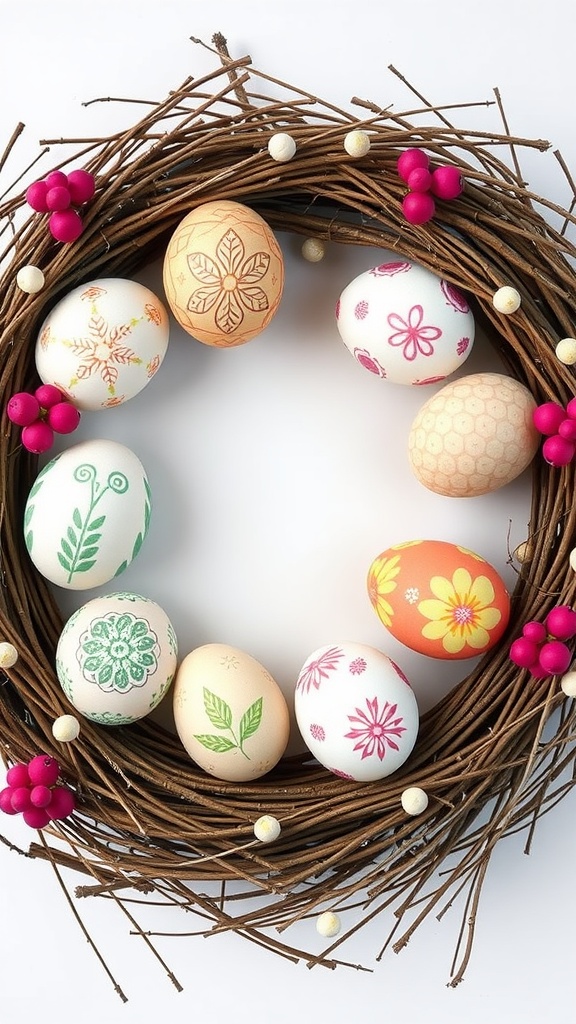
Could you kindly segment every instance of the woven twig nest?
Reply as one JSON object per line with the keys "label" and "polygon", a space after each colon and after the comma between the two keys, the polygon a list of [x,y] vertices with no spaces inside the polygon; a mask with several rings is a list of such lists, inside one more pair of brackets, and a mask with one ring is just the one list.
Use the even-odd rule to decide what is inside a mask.
{"label": "woven twig nest", "polygon": [[[359,905],[353,930],[390,906],[398,918],[391,940],[398,950],[429,911],[440,912],[452,892],[466,885],[468,934],[452,984],[460,980],[470,954],[478,896],[491,851],[501,836],[531,822],[570,785],[554,782],[574,757],[570,743],[576,714],[554,678],[532,679],[508,659],[510,638],[528,619],[542,619],[554,604],[573,602],[575,583],[568,556],[576,527],[572,466],[555,470],[535,459],[529,541],[532,557],[519,568],[509,632],[479,666],[422,719],[418,743],[405,767],[382,783],[357,783],[338,778],[303,757],[289,758],[257,783],[234,784],[211,778],[191,763],[177,738],[146,721],[119,729],[103,729],[86,720],[77,743],[57,745],[50,729],[55,718],[70,710],[55,674],[55,650],[63,622],[53,594],[27,557],[22,532],[23,507],[37,468],[35,459],[20,446],[18,431],[4,416],[0,442],[2,583],[0,636],[17,648],[20,656],[0,694],[0,734],[5,762],[27,761],[41,750],[58,758],[65,780],[78,790],[78,809],[70,819],[45,831],[29,852],[87,875],[77,895],[114,892],[120,902],[137,888],[201,913],[205,931],[232,929],[283,955],[334,966],[350,929],[339,934],[319,956],[292,948],[285,931],[292,922],[325,909]],[[412,126],[409,117],[364,107],[359,118],[252,69],[249,58],[231,60],[219,40],[215,71],[198,80],[189,79],[129,130],[80,148],[73,158],[96,176],[97,194],[86,209],[84,234],[70,247],[53,242],[37,214],[19,219],[25,196],[5,200],[0,210],[5,246],[0,292],[1,403],[35,384],[34,339],[47,310],[68,290],[98,276],[130,276],[160,252],[182,217],[198,204],[226,197],[255,208],[274,228],[341,243],[378,246],[403,254],[474,297],[475,313],[512,374],[528,387],[537,402],[570,400],[573,373],[554,356],[557,340],[576,334],[574,249],[561,228],[575,218],[527,191],[515,162],[518,147],[545,149],[548,144],[456,129],[439,113],[435,127]],[[400,207],[405,188],[395,169],[399,152],[413,144],[462,169],[467,187],[457,202],[440,204],[435,218],[421,227],[408,224]],[[277,130],[289,131],[297,144],[297,159],[280,164],[269,159],[267,139]],[[37,264],[47,277],[45,289],[29,296],[16,287],[14,267]],[[514,317],[504,317],[491,305],[494,292],[505,284],[518,289],[523,303]],[[372,147],[364,158],[347,157],[342,140],[354,127],[369,128]],[[399,797],[410,786],[422,787],[430,797],[427,809],[416,819],[406,816]],[[254,840],[253,823],[265,811],[283,824],[279,839],[266,845]],[[228,903],[226,885],[211,898],[209,882],[241,882],[244,896]],[[437,870],[451,854],[449,865],[438,883]],[[281,100],[261,94],[270,88]]]}

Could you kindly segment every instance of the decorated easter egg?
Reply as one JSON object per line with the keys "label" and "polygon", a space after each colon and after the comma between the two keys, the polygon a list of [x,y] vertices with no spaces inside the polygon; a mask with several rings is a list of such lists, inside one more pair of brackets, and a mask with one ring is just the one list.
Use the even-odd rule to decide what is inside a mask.
{"label": "decorated easter egg", "polygon": [[282,253],[273,233],[264,219],[248,207],[232,201],[223,200],[206,203],[192,210],[177,227],[169,243],[165,256],[163,274],[166,297],[175,318],[183,329],[199,341],[212,346],[229,347],[243,344],[262,332],[267,326],[277,310],[283,289],[284,273]]}
{"label": "decorated easter egg", "polygon": [[395,256],[355,278],[341,293],[336,309],[337,326],[342,339],[361,366],[373,373],[394,383],[410,385],[424,385],[440,381],[459,368],[471,352],[475,330],[474,319],[467,300],[461,291],[448,282],[409,260]]}
{"label": "decorated easter egg", "polygon": [[388,776],[404,763],[413,749],[418,734],[419,718],[416,698],[404,674],[392,660],[379,650],[362,644],[345,643],[319,648],[306,661],[299,675],[295,691],[295,715],[305,745],[322,765],[339,776],[360,781],[372,781]]}
{"label": "decorated easter egg", "polygon": [[209,774],[221,779],[235,782],[257,779],[271,770],[284,754],[289,736],[289,711],[282,692],[268,671],[251,656],[229,645],[214,643],[199,647],[186,656],[178,669],[173,692],[173,708],[177,732],[190,757]]}
{"label": "decorated easter egg", "polygon": [[506,629],[510,613],[509,595],[499,574],[485,559],[464,547],[443,541],[418,540],[392,546],[375,558],[369,570],[367,583],[370,600],[381,621],[398,641],[421,654],[440,659],[464,659],[484,653],[498,641]]}
{"label": "decorated easter egg", "polygon": [[526,387],[514,379],[501,374],[484,372],[471,375],[450,382],[424,404],[413,421],[408,440],[409,460],[414,474],[422,484],[435,493],[455,497],[471,497],[491,492],[511,482],[528,466],[537,451],[540,437],[533,423],[533,414],[536,404]]}
{"label": "decorated easter egg", "polygon": [[152,378],[162,363],[168,345],[169,323],[167,311],[158,297],[146,287],[134,281],[116,278],[104,278],[84,284],[67,293],[48,314],[40,329],[35,350],[36,368],[42,381],[56,385],[81,410],[95,410],[118,405],[138,394]]}
{"label": "decorated easter egg", "polygon": [[56,585],[71,590],[85,590],[102,584],[121,574],[139,552],[148,530],[151,511],[150,487],[142,463],[130,449],[112,440],[87,440],[71,447],[51,460],[39,473],[30,491],[24,512],[24,538],[31,560],[42,575]]}
{"label": "decorated easter egg", "polygon": [[61,687],[75,709],[86,718],[103,725],[126,725],[141,719],[154,709],[168,690],[174,676],[177,660],[177,642],[174,630],[164,610],[150,599],[130,593],[118,592],[95,598],[82,606],[67,620],[58,642],[56,656],[56,670]]}

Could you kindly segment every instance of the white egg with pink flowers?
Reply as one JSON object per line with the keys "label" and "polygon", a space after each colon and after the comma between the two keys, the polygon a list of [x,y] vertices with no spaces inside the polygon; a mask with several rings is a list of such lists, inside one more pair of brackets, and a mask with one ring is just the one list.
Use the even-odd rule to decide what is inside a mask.
{"label": "white egg with pink flowers", "polygon": [[299,675],[295,691],[295,717],[304,742],[319,763],[337,776],[358,781],[374,781],[390,775],[402,766],[412,751],[418,735],[419,713],[416,698],[404,673],[389,657],[379,650],[364,644],[348,642],[319,648],[306,661]]}
{"label": "white egg with pink flowers", "polygon": [[343,289],[336,307],[337,328],[342,339],[359,364],[370,372],[392,383],[408,385],[426,385],[441,381],[459,369],[472,351],[475,332],[475,322],[467,297],[454,284],[404,257],[392,255],[380,264],[359,275]]}

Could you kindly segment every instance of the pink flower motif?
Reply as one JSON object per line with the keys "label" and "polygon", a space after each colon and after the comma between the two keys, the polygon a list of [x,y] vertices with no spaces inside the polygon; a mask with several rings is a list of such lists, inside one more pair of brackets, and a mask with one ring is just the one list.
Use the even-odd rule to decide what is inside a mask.
{"label": "pink flower motif", "polygon": [[333,774],[341,778],[348,780],[353,780],[353,776],[338,769],[334,768],[327,769]]}
{"label": "pink flower motif", "polygon": [[325,732],[322,726],[314,723],[310,725],[310,733],[313,738],[318,741],[325,741]]}
{"label": "pink flower motif", "polygon": [[406,728],[400,724],[403,720],[401,716],[395,717],[397,710],[397,704],[390,704],[387,700],[380,712],[378,705],[378,698],[374,696],[373,700],[366,699],[367,713],[356,707],[357,715],[348,716],[350,722],[358,724],[344,736],[358,741],[353,748],[354,751],[362,750],[362,760],[375,754],[381,761],[385,758],[387,744],[391,749],[400,750],[393,737],[399,739]]}
{"label": "pink flower motif", "polygon": [[389,261],[369,270],[370,274],[377,277],[382,276],[392,276],[398,273],[409,271],[411,268],[411,263],[406,261]]}
{"label": "pink flower motif", "polygon": [[366,369],[378,376],[385,378],[386,376],[386,371],[375,357],[371,356],[369,352],[365,349],[355,348],[353,354],[359,363]]}
{"label": "pink flower motif", "polygon": [[470,308],[464,296],[460,290],[445,280],[442,280],[440,286],[448,304],[452,306],[457,311],[463,313],[468,313]]}
{"label": "pink flower motif", "polygon": [[339,319],[340,313],[341,303],[339,298],[338,300],[335,309],[335,315],[337,320]]}
{"label": "pink flower motif", "polygon": [[435,349],[431,343],[441,337],[442,333],[440,328],[428,325],[423,325],[423,307],[418,304],[411,307],[406,321],[397,313],[388,314],[387,320],[390,327],[395,328],[395,332],[388,337],[389,344],[395,347],[403,346],[404,350],[404,356],[406,360],[413,361],[419,353],[427,357],[433,355]]}
{"label": "pink flower motif", "polygon": [[411,688],[411,684],[406,676],[399,666],[391,659],[390,659],[392,666],[398,675],[405,684]]}
{"label": "pink flower motif", "polygon": [[422,379],[417,379],[412,381],[411,384],[414,386],[423,386],[432,384],[437,383],[445,379],[446,379],[446,375],[438,375]]}
{"label": "pink flower motif", "polygon": [[309,692],[311,687],[318,689],[322,680],[328,678],[328,674],[338,668],[338,661],[344,657],[343,651],[336,647],[331,647],[326,650],[317,658],[306,663],[300,673],[296,686],[296,688]]}
{"label": "pink flower motif", "polygon": [[467,350],[471,340],[467,337],[462,337],[457,345],[457,354],[460,356],[464,354]]}
{"label": "pink flower motif", "polygon": [[364,658],[358,657],[351,662],[349,666],[349,670],[351,674],[356,675],[362,674],[366,670],[367,664]]}
{"label": "pink flower motif", "polygon": [[354,311],[354,315],[356,319],[363,320],[367,315],[369,310],[369,306],[367,300],[360,300],[356,305]]}

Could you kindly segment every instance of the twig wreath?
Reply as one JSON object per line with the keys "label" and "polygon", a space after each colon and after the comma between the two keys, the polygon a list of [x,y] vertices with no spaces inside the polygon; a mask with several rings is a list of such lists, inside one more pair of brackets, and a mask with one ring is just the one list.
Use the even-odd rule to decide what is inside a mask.
{"label": "twig wreath", "polygon": [[[5,764],[27,762],[40,752],[58,759],[63,780],[77,792],[76,812],[39,833],[26,855],[50,860],[61,882],[60,868],[75,868],[90,879],[76,890],[77,898],[104,894],[112,898],[160,961],[160,955],[134,919],[132,903],[139,892],[198,915],[201,934],[232,930],[290,960],[336,967],[344,940],[380,913],[393,910],[396,923],[381,946],[399,951],[429,913],[442,914],[458,892],[468,892],[451,984],[461,981],[471,953],[480,892],[492,850],[502,836],[528,826],[529,846],[534,824],[572,786],[561,775],[573,763],[576,711],[554,675],[535,679],[509,659],[510,640],[528,620],[543,620],[553,606],[574,601],[576,580],[568,558],[576,526],[573,466],[557,468],[536,457],[529,534],[513,597],[510,630],[471,673],[421,720],[418,742],[408,762],[388,780],[360,783],[338,778],[304,756],[286,759],[259,781],[237,784],[214,779],[191,762],[177,738],[143,719],[137,725],[109,730],[84,720],[78,741],[58,744],[52,733],[53,720],[69,710],[53,666],[63,620],[50,588],[28,559],[22,533],[23,510],[38,462],[20,443],[18,428],[4,416],[0,440],[2,585],[0,639],[15,646],[19,656],[0,689],[0,733]],[[38,214],[18,221],[26,196],[4,199],[0,208],[4,271],[0,283],[1,406],[4,411],[11,395],[35,387],[34,339],[47,310],[67,291],[97,276],[130,276],[160,252],[181,218],[198,204],[231,198],[257,210],[272,227],[331,242],[386,247],[416,262],[472,296],[476,314],[513,376],[528,387],[536,402],[567,403],[572,396],[573,371],[554,354],[559,340],[576,334],[574,248],[563,231],[576,217],[525,188],[516,154],[522,146],[545,150],[549,144],[510,137],[501,106],[503,133],[463,132],[419,95],[415,109],[398,115],[361,100],[362,119],[254,69],[249,58],[231,59],[222,36],[215,36],[217,67],[200,79],[189,78],[130,129],[99,140],[83,140],[73,160],[95,176],[96,192],[83,211],[83,233],[69,246],[53,240]],[[439,203],[435,217],[423,224],[410,224],[401,207],[406,188],[396,169],[400,152],[422,146],[433,159],[457,165],[466,182],[456,202]],[[355,922],[332,939],[320,955],[291,947],[285,932],[294,921],[355,907]],[[298,146],[295,159],[272,161],[267,146],[271,134],[287,131]],[[32,295],[17,287],[15,270],[27,264],[41,268],[46,287]],[[494,308],[493,294],[504,285],[518,290],[522,303],[512,317]],[[429,803],[416,818],[405,812],[400,796],[410,786],[425,790]],[[282,824],[276,840],[264,843],[254,838],[254,822],[265,812]],[[368,131],[371,145],[365,156],[349,156],[343,141],[352,128]],[[413,126],[411,115],[434,114],[436,127]],[[17,128],[0,161],[4,167],[20,132]],[[257,91],[258,86],[287,96],[279,100]],[[556,230],[546,221],[551,215],[565,224]],[[122,992],[100,953],[96,951],[122,998]],[[510,167],[496,153],[504,149],[511,155]]]}

